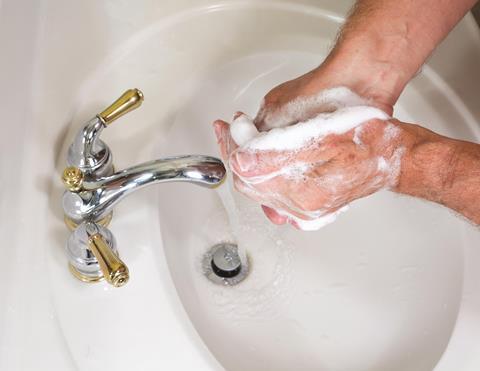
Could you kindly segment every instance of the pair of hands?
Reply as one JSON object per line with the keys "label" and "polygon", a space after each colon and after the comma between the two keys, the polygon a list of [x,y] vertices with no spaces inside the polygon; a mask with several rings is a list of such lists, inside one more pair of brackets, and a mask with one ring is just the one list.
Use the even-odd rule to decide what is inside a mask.
{"label": "pair of hands", "polygon": [[[266,214],[274,223],[281,224],[288,222],[298,226],[294,220],[309,220],[334,213],[352,201],[383,188],[442,204],[463,215],[475,223],[480,224],[479,190],[480,174],[480,145],[444,137],[419,126],[392,119],[388,121],[373,120],[363,124],[360,135],[353,130],[341,134],[327,136],[296,152],[257,151],[252,153],[237,147],[231,137],[228,124],[220,120],[214,124],[223,158],[234,172],[236,188],[263,205]],[[288,110],[288,103],[298,98],[312,97],[324,90],[341,86],[346,87],[389,115],[393,114],[393,106],[406,85],[417,72],[434,49],[474,4],[478,0],[460,0],[453,2],[394,0],[357,0],[339,34],[335,46],[321,66],[298,78],[280,85],[267,94],[263,104],[254,121],[259,131],[268,131],[273,127],[288,126],[306,120],[332,108],[310,103],[302,112]],[[300,177],[275,176],[278,167],[287,164],[308,163]],[[396,170],[386,172],[380,158]],[[392,126],[396,131],[395,139],[385,141],[392,131]],[[265,180],[258,183],[258,176]]]}
{"label": "pair of hands", "polygon": [[[333,214],[354,200],[371,194],[383,188],[395,189],[399,182],[401,175],[402,158],[416,140],[406,125],[394,119],[384,121],[375,119],[362,124],[361,131],[353,129],[342,134],[331,134],[299,150],[291,151],[251,151],[237,146],[230,133],[230,124],[221,120],[214,121],[214,128],[223,159],[232,168],[235,188],[242,193],[261,204],[266,216],[275,224],[290,223],[299,229],[298,219],[307,221]],[[261,131],[267,131],[275,127],[283,127],[307,120],[325,111],[328,107],[317,105],[307,105],[302,112],[295,111],[291,112],[286,111],[287,105],[295,99],[312,96],[321,91],[341,85],[349,87],[362,95],[362,90],[338,80],[327,61],[324,65],[294,80],[289,81],[276,87],[265,96],[263,104],[254,121],[256,127]],[[375,95],[369,99],[369,104],[392,114],[393,99],[386,96]],[[310,165],[296,178],[277,175],[283,167],[300,163]],[[385,161],[387,166],[382,166],[378,161]],[[244,113],[237,112],[233,119]],[[255,179],[265,179],[259,182]]]}

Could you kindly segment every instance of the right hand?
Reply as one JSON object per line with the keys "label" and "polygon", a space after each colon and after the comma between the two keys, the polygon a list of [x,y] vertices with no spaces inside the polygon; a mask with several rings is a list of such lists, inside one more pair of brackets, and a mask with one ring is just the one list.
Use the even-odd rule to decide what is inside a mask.
{"label": "right hand", "polygon": [[[393,107],[400,92],[394,88],[397,77],[394,69],[387,67],[388,73],[384,69],[386,64],[378,63],[373,60],[359,59],[355,52],[338,45],[320,66],[305,74],[292,80],[282,83],[267,93],[259,110],[254,120],[255,126],[261,131],[267,131],[275,127],[289,126],[301,121],[305,121],[322,112],[333,110],[329,106],[316,104],[314,97],[323,90],[341,86],[347,87],[358,95],[368,100],[369,105],[375,106],[392,116]],[[229,134],[227,124],[221,120],[216,122],[215,128],[224,159],[228,159],[229,154],[237,147]],[[273,208],[262,205],[264,212],[274,223],[281,224],[287,222],[287,218],[278,214]],[[302,110],[289,110],[289,104],[298,98],[311,103],[302,106]]]}
{"label": "right hand", "polygon": [[[334,49],[324,62],[318,67],[307,73],[292,80],[287,81],[275,87],[265,95],[263,102],[254,120],[255,124],[260,131],[267,131],[275,127],[282,127],[310,119],[320,113],[331,110],[328,106],[315,104],[313,97],[323,90],[341,86],[347,87],[361,97],[366,99],[369,105],[376,107],[391,115],[393,114],[393,107],[400,93],[394,86],[397,79],[395,71],[383,72],[378,63],[372,60],[359,62],[355,59],[354,52],[350,53],[344,50],[338,51]],[[289,110],[287,105],[297,99],[302,99],[302,110]]]}
{"label": "right hand", "polygon": [[[248,197],[262,204],[263,209],[268,218],[275,224],[289,223],[299,228],[295,221],[284,214],[286,213],[300,219],[308,221],[334,213],[356,199],[369,195],[383,188],[395,188],[400,178],[402,158],[414,144],[415,139],[407,125],[397,120],[384,121],[374,119],[363,124],[360,133],[354,141],[355,129],[342,134],[331,134],[301,149],[292,151],[258,151],[246,150],[237,146],[230,135],[230,125],[218,119],[214,125],[222,156],[232,169],[235,188]],[[277,173],[283,169],[298,166],[299,172],[294,178]]]}

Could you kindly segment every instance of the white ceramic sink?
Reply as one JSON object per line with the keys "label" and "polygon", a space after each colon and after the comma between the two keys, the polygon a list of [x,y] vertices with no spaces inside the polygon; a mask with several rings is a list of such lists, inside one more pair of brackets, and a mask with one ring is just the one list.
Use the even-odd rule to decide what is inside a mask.
{"label": "white ceramic sink", "polygon": [[[319,64],[325,56],[350,1],[148,1],[86,1],[73,5],[59,0],[29,1],[4,0],[0,5],[0,44],[10,58],[1,61],[0,80],[11,89],[2,92],[1,107],[4,120],[0,149],[0,250],[4,264],[0,273],[0,370],[204,370],[439,371],[472,371],[480,369],[480,235],[477,229],[440,206],[384,192],[357,202],[333,224],[311,234],[269,224],[257,206],[240,195],[234,195],[240,226],[234,234],[218,192],[183,184],[160,185],[131,195],[116,208],[111,228],[118,241],[120,254],[131,270],[131,282],[119,290],[105,284],[87,285],[76,280],[68,273],[64,244],[69,235],[62,222],[60,173],[64,166],[66,149],[78,127],[128,88],[139,87],[145,94],[144,106],[110,126],[102,136],[112,149],[117,170],[164,155],[189,154],[219,155],[210,123],[217,118],[229,119],[237,109],[253,115],[262,96],[272,87]],[[395,111],[399,119],[419,123],[445,135],[479,141],[480,34],[470,15],[453,32],[403,94]],[[215,286],[201,274],[201,257],[211,246],[222,241],[235,241],[247,250],[252,262],[249,278],[235,287]],[[22,44],[10,42],[13,33],[25,40]]]}

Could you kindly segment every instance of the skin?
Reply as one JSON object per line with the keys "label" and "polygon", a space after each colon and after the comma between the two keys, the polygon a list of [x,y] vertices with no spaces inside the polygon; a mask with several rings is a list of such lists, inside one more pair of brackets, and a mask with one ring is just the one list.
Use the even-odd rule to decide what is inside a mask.
{"label": "skin", "polygon": [[[331,213],[354,200],[371,194],[383,188],[442,204],[476,223],[480,224],[480,175],[480,145],[444,137],[419,126],[392,119],[388,122],[375,120],[363,124],[361,135],[361,147],[353,142],[354,130],[338,135],[329,135],[294,153],[264,151],[252,153],[237,147],[231,138],[228,123],[220,120],[213,123],[223,158],[228,161],[234,174],[236,188],[261,204],[268,218],[276,224],[296,223],[274,211],[281,209],[302,219],[311,220],[313,211],[318,215]],[[311,107],[295,116],[286,117],[282,113],[288,103],[299,98],[308,98],[325,89],[340,86],[345,86],[392,116],[394,105],[404,88],[436,47],[474,4],[474,0],[361,0],[356,3],[340,33],[335,46],[322,65],[304,75],[275,87],[267,94],[254,122],[258,129],[264,131],[306,120],[322,112],[329,111],[328,107]],[[251,180],[259,176],[265,176],[293,162],[307,162],[311,165],[300,181],[279,176],[260,183],[252,184]],[[382,172],[374,165],[380,156],[392,164],[400,150],[402,154],[399,170],[393,174]],[[383,140],[387,125],[396,126],[397,135],[390,141]],[[328,179],[343,179],[333,187],[328,185]]]}

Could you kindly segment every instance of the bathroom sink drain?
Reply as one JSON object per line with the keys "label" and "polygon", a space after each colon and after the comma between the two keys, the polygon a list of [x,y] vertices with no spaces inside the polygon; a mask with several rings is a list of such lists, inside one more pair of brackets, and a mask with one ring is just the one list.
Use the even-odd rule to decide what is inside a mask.
{"label": "bathroom sink drain", "polygon": [[202,263],[203,272],[208,279],[214,283],[229,286],[238,284],[246,278],[249,266],[248,259],[242,260],[238,252],[238,248],[236,244],[226,242],[214,245],[204,256]]}

